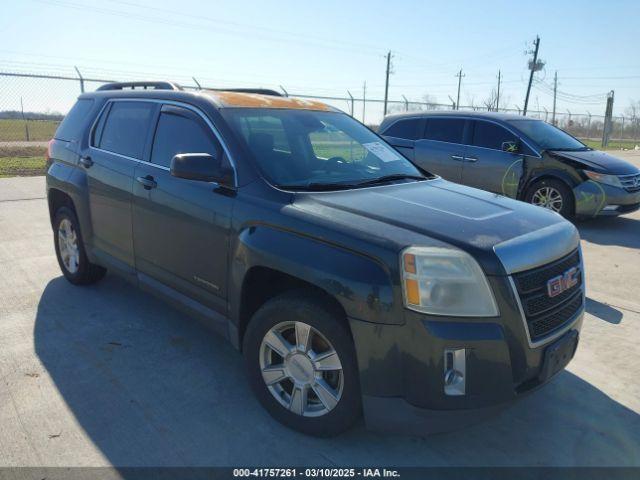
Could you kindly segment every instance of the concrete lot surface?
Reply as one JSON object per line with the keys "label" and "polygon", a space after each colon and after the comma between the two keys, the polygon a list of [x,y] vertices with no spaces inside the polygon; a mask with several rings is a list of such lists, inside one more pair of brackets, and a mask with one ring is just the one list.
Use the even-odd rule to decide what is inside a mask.
{"label": "concrete lot surface", "polygon": [[360,426],[335,439],[317,439],[295,433],[279,425],[264,412],[248,388],[241,356],[222,339],[160,301],[109,275],[96,286],[76,288],[63,279],[56,263],[44,194],[44,178],[0,179],[0,466],[55,466],[350,465],[484,465],[640,465],[640,214],[580,223],[587,271],[588,298],[586,319],[576,359],[554,381],[493,419],[460,431],[425,438],[371,433]]}

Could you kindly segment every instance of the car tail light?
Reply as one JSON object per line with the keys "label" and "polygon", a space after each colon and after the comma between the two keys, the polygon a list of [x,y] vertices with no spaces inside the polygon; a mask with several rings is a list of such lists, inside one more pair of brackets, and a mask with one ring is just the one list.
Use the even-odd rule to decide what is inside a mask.
{"label": "car tail light", "polygon": [[50,166],[51,162],[51,153],[52,145],[54,141],[54,139],[52,139],[48,142],[47,147],[45,154],[45,159],[47,168]]}

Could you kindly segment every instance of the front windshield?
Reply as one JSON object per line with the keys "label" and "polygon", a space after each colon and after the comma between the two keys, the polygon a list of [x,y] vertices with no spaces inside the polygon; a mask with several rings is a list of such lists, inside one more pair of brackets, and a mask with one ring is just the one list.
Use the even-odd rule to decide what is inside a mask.
{"label": "front windshield", "polygon": [[552,125],[541,120],[529,119],[508,120],[511,125],[519,130],[528,137],[545,150],[587,150],[588,148],[579,141],[562,130]]}
{"label": "front windshield", "polygon": [[224,109],[225,116],[238,138],[245,142],[268,181],[281,188],[298,189],[337,189],[393,181],[414,181],[424,179],[424,175],[410,162],[365,127],[347,115],[339,112],[325,112],[305,110],[269,109],[239,109]]}

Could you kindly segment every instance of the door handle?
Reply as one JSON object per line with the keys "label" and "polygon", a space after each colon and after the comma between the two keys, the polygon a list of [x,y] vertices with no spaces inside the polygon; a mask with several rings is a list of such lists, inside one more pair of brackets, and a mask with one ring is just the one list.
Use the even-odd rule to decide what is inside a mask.
{"label": "door handle", "polygon": [[478,158],[474,157],[465,157],[465,160],[469,162],[477,162],[478,160]]}
{"label": "door handle", "polygon": [[455,155],[451,155],[451,158],[458,161],[463,161],[464,159],[464,157],[463,156]]}
{"label": "door handle", "polygon": [[143,185],[143,187],[147,190],[149,190],[157,187],[157,183],[151,175],[148,175],[144,177],[138,177],[137,176],[136,181]]}
{"label": "door handle", "polygon": [[90,168],[94,163],[90,156],[81,156],[80,159],[80,163],[86,168]]}

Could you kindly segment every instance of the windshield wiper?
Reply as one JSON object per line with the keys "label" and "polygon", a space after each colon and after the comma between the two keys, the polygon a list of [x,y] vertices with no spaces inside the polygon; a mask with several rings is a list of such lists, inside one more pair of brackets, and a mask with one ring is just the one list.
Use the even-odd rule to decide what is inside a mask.
{"label": "windshield wiper", "polygon": [[287,190],[312,191],[323,191],[340,190],[353,188],[356,185],[352,184],[340,183],[326,183],[312,182],[307,184],[283,184],[275,185],[277,188]]}
{"label": "windshield wiper", "polygon": [[548,147],[547,150],[556,151],[569,151],[567,152],[576,151],[586,151],[591,150],[591,148],[586,146],[585,147],[571,148],[556,148]]}
{"label": "windshield wiper", "polygon": [[428,177],[418,175],[404,174],[391,174],[387,175],[373,179],[360,182],[355,185],[360,186],[379,184],[393,181],[406,179],[419,181],[428,179]]}

